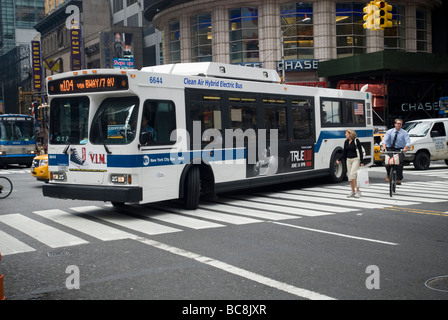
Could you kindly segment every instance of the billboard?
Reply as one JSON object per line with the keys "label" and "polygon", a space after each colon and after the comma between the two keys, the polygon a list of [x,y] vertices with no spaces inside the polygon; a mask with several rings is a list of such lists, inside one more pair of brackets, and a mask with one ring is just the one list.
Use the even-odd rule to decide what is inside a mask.
{"label": "billboard", "polygon": [[118,69],[133,69],[135,64],[134,62],[133,37],[133,33],[128,33],[114,32],[113,53],[113,68]]}

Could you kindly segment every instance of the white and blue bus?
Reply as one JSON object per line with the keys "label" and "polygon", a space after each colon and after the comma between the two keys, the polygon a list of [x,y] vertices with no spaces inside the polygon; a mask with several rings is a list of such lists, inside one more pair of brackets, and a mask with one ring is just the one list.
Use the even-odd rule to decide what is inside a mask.
{"label": "white and blue bus", "polygon": [[16,114],[2,114],[0,117],[0,168],[5,167],[9,164],[14,164],[25,165],[30,168],[33,160],[36,155],[36,141],[34,135],[34,119],[32,116]]}
{"label": "white and blue bus", "polygon": [[42,187],[44,195],[57,198],[109,201],[116,205],[127,203],[141,204],[172,199],[183,199],[187,209],[194,209],[198,207],[200,197],[231,190],[242,189],[297,180],[328,176],[337,183],[345,178],[345,164],[335,165],[342,152],[346,129],[354,128],[367,153],[365,161],[368,166],[373,162],[373,127],[371,97],[370,93],[287,85],[281,84],[277,73],[272,70],[214,63],[188,63],[148,67],[138,70],[86,70],[51,76],[47,80],[47,88],[50,101],[50,123],[49,156],[50,183]]}

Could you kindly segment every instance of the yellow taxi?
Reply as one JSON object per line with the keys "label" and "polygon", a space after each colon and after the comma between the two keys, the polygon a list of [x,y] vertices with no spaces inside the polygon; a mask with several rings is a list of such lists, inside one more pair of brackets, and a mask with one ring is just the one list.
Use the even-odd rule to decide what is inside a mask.
{"label": "yellow taxi", "polygon": [[42,155],[36,156],[33,160],[31,170],[31,174],[40,181],[43,181],[48,182],[49,180],[48,159],[48,154],[44,154],[46,155]]}
{"label": "yellow taxi", "polygon": [[380,158],[381,152],[381,143],[385,134],[386,133],[376,133],[378,134],[374,134],[374,160],[375,164],[380,165],[382,165],[384,160],[384,158],[382,159]]}

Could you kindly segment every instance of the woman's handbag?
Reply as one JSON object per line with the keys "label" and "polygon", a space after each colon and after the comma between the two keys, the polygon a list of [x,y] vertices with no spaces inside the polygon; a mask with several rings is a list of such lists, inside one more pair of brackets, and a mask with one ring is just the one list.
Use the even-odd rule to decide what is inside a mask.
{"label": "woman's handbag", "polygon": [[357,186],[360,188],[366,187],[366,188],[370,187],[369,176],[369,174],[368,169],[364,169],[362,166],[357,172]]}
{"label": "woman's handbag", "polygon": [[[358,143],[356,143],[360,140],[356,139],[355,138],[355,143],[357,155],[358,158],[360,158],[359,150],[358,147]],[[366,156],[366,152],[364,146],[361,145],[361,146],[363,157],[364,160]]]}

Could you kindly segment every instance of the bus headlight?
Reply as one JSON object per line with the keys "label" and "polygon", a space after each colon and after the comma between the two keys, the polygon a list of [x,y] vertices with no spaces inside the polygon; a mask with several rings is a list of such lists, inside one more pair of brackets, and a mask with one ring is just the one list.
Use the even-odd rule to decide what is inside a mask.
{"label": "bus headlight", "polygon": [[50,175],[50,180],[55,181],[61,181],[63,182],[67,180],[66,178],[66,174],[63,172],[51,172]]}
{"label": "bus headlight", "polygon": [[123,174],[112,174],[111,177],[111,182],[115,184],[132,184],[132,179],[131,175]]}

